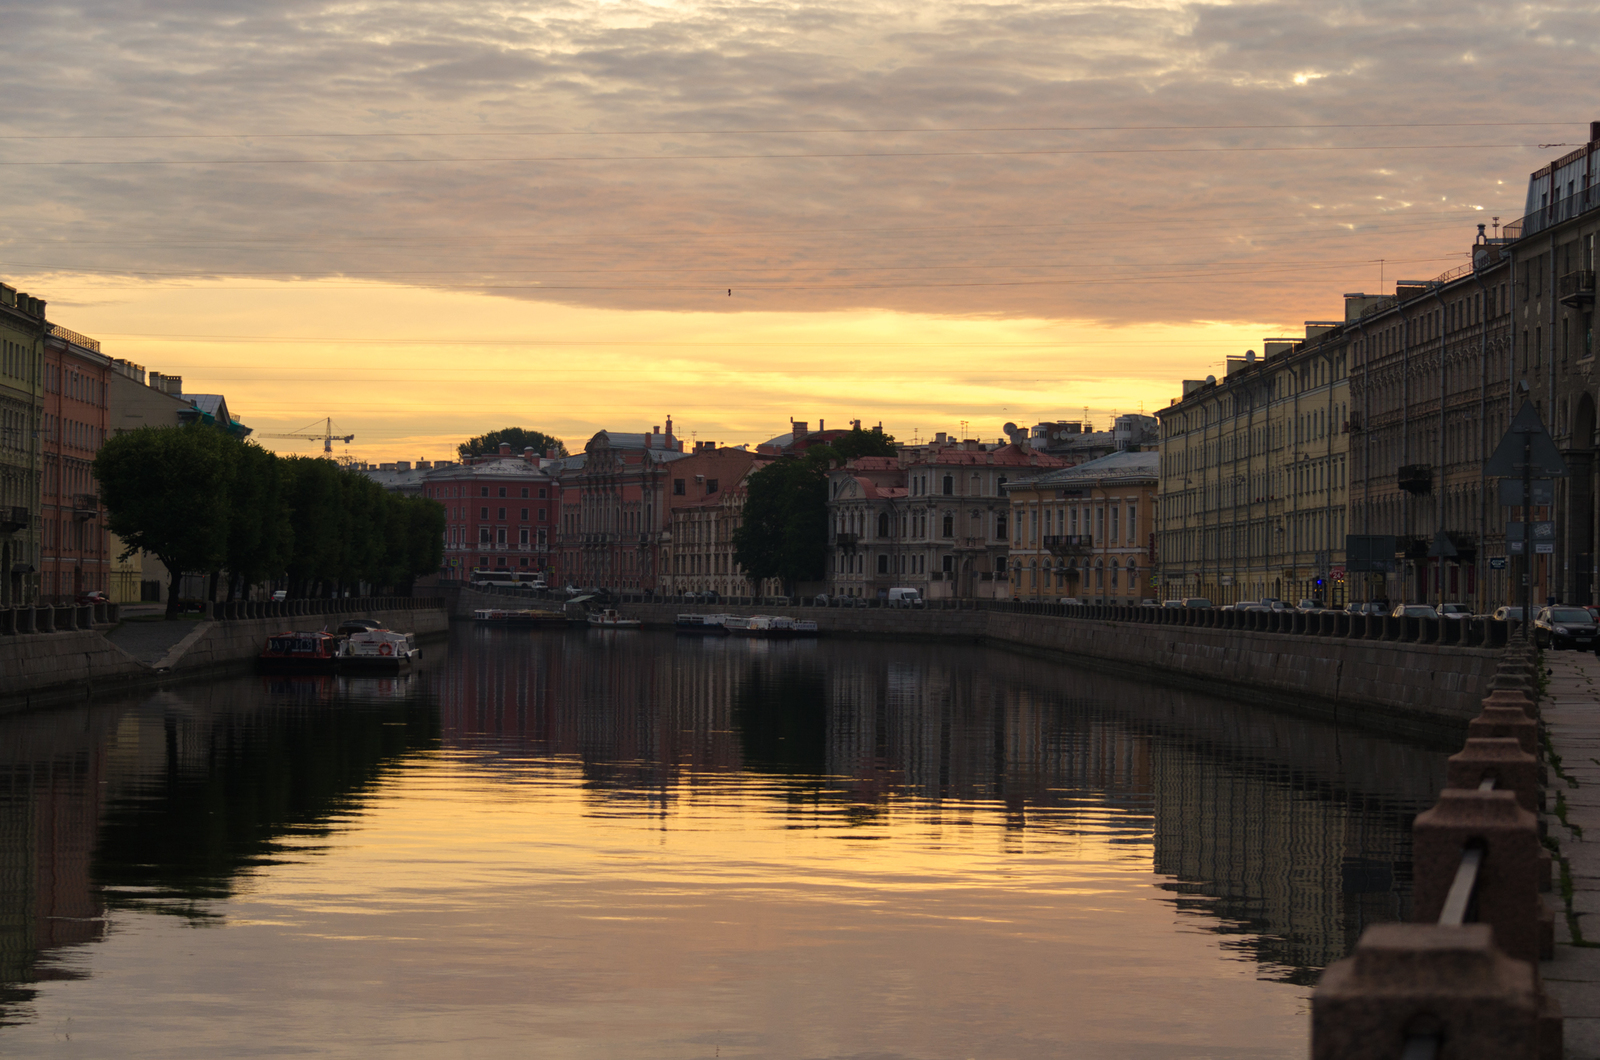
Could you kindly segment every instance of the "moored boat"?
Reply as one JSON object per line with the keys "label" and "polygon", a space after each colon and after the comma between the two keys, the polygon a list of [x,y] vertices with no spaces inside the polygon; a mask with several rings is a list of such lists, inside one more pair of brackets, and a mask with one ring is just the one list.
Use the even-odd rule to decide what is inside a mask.
{"label": "moored boat", "polygon": [[536,609],[513,609],[488,608],[474,610],[474,622],[495,625],[518,626],[564,626],[567,620],[566,616],[559,612]]}
{"label": "moored boat", "polygon": [[728,631],[724,623],[731,616],[720,614],[697,614],[688,613],[676,615],[675,624],[677,632],[686,633],[726,634]]}
{"label": "moored boat", "polygon": [[339,668],[346,670],[371,670],[393,672],[409,669],[421,656],[421,650],[416,648],[413,634],[377,629],[352,634],[344,643],[339,654]]}
{"label": "moored boat", "polygon": [[270,672],[332,672],[336,667],[341,643],[340,638],[325,631],[306,632],[296,631],[285,631],[269,637],[258,659],[258,668]]}
{"label": "moored boat", "polygon": [[591,628],[612,629],[638,629],[642,624],[641,620],[624,618],[614,609],[608,608],[589,614],[588,621]]}

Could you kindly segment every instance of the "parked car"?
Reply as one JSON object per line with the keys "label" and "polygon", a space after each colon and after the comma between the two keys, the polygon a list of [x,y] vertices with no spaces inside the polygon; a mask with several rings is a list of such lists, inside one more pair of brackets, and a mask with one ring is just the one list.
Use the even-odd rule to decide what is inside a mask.
{"label": "parked car", "polygon": [[1324,605],[1321,601],[1309,598],[1300,600],[1295,609],[1302,612],[1308,612],[1321,611],[1326,609]]}
{"label": "parked car", "polygon": [[1426,604],[1398,604],[1391,613],[1391,617],[1418,618],[1431,618],[1435,619],[1439,617],[1438,613],[1433,606]]}
{"label": "parked car", "polygon": [[1382,616],[1388,613],[1388,608],[1382,601],[1352,601],[1344,608],[1348,613],[1354,615],[1371,615]]}
{"label": "parked car", "polygon": [[88,605],[99,604],[108,602],[108,597],[103,591],[97,590],[90,590],[78,594],[75,599],[78,605]]}
{"label": "parked car", "polygon": [[1274,599],[1270,601],[1263,601],[1267,605],[1269,610],[1280,612],[1294,612],[1295,608],[1280,600]]}
{"label": "parked car", "polygon": [[287,598],[287,590],[283,589],[275,590],[271,595],[271,602],[284,602]]}
{"label": "parked car", "polygon": [[1460,619],[1466,619],[1472,617],[1472,608],[1468,605],[1460,603],[1441,603],[1438,608],[1438,613],[1441,618]]}
{"label": "parked car", "polygon": [[1207,598],[1194,597],[1192,598],[1184,598],[1179,605],[1184,608],[1205,609],[1209,609],[1214,606],[1211,600]]}
{"label": "parked car", "polygon": [[1074,597],[1063,597],[1058,600],[1058,603],[1069,606],[1081,606],[1083,602],[1079,599]]}
{"label": "parked car", "polygon": [[1170,599],[1163,601],[1161,606],[1168,608],[1180,608],[1184,606],[1183,600],[1179,599]]}
{"label": "parked car", "polygon": [[1535,614],[1535,641],[1539,646],[1559,650],[1563,648],[1574,648],[1582,650],[1593,650],[1600,635],[1600,627],[1585,608],[1574,606],[1543,607]]}
{"label": "parked car", "polygon": [[1523,610],[1521,607],[1505,606],[1501,606],[1494,611],[1491,617],[1496,620],[1503,621],[1523,621]]}
{"label": "parked car", "polygon": [[1140,601],[1139,606],[1142,607],[1161,607],[1161,602],[1153,598],[1145,598]]}

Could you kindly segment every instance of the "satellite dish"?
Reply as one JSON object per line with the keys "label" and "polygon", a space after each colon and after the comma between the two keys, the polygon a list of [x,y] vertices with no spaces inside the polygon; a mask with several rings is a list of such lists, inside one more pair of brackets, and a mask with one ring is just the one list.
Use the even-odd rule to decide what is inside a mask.
{"label": "satellite dish", "polygon": [[1247,350],[1245,356],[1245,363],[1254,363],[1256,359],[1256,354],[1254,350]]}
{"label": "satellite dish", "polygon": [[1011,435],[1017,432],[1019,428],[1017,426],[1014,422],[1008,422],[1003,425],[1003,430],[1007,435]]}
{"label": "satellite dish", "polygon": [[1207,375],[1205,382],[1209,385],[1214,385],[1216,382],[1216,377],[1213,375]]}

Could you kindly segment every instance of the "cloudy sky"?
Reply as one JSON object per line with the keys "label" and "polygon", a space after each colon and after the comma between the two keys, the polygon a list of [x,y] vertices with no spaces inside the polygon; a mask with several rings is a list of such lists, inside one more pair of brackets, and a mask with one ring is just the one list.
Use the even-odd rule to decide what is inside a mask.
{"label": "cloudy sky", "polygon": [[901,438],[962,429],[991,438],[1002,424],[1165,406],[1181,379],[1216,371],[1225,356],[1341,315],[1343,292],[1384,290],[1461,265],[1478,224],[1520,216],[1527,172],[1587,136],[1596,48],[1597,3],[1082,2],[424,2],[176,0],[0,3],[8,53],[0,74],[0,278],[49,300],[52,320],[100,339],[108,353],[184,377],[189,392],[222,392],[258,433],[288,431],[325,416],[357,436],[352,456],[444,457],[461,436],[512,423],[552,430],[576,448],[598,428],[641,430],[672,416],[681,433],[736,444],[787,431],[789,418],[880,421]]}

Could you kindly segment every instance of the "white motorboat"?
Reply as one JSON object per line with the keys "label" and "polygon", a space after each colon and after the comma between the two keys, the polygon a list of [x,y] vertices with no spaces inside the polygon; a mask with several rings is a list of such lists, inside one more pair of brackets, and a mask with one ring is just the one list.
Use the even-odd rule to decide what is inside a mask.
{"label": "white motorboat", "polygon": [[608,608],[588,614],[588,621],[591,628],[610,629],[638,629],[642,624],[640,619],[623,618],[615,609]]}
{"label": "white motorboat", "polygon": [[375,629],[350,634],[341,647],[338,659],[340,668],[346,670],[366,670],[399,671],[407,669],[421,657],[421,650],[415,646],[414,634]]}

